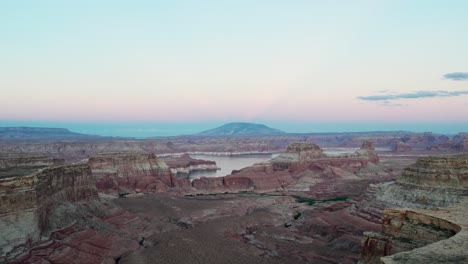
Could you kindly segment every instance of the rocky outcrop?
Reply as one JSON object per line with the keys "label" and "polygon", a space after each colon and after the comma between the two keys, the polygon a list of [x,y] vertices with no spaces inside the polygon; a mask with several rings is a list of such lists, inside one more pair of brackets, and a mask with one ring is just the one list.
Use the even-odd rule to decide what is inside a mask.
{"label": "rocky outcrop", "polygon": [[[279,191],[294,190],[308,191],[319,197],[319,193],[325,189],[321,187],[316,190],[308,189],[321,183],[326,186],[336,186],[339,179],[349,179],[355,181],[361,179],[356,175],[364,172],[372,164],[376,168],[375,172],[367,171],[368,175],[380,174],[381,170],[378,166],[379,158],[375,151],[373,143],[367,141],[363,143],[361,148],[353,154],[332,156],[326,155],[320,147],[313,143],[304,142],[291,144],[284,153],[273,159],[269,162],[261,163],[232,172],[232,174],[221,178],[204,178],[192,181],[192,186],[199,191],[248,191]],[[363,181],[358,184],[347,182],[342,185],[342,190],[348,189],[351,192],[363,189],[368,185],[367,181]],[[329,195],[337,195],[336,193],[325,191]],[[354,185],[357,189],[348,187]]]}
{"label": "rocky outcrop", "polygon": [[423,157],[418,159],[416,163],[406,168],[401,176],[396,180],[400,183],[435,188],[440,188],[463,189],[468,187],[468,154],[463,154],[459,155],[441,156]]}
{"label": "rocky outcrop", "polygon": [[322,169],[327,166],[338,167],[349,169],[355,172],[359,169],[367,166],[368,163],[379,163],[379,158],[375,150],[373,143],[369,141],[365,141],[362,145],[360,149],[353,154],[341,155],[326,155],[318,145],[311,143],[293,143],[287,148],[286,152],[281,154],[272,160],[275,170],[280,170],[287,169],[291,172],[298,172],[306,170]]}
{"label": "rocky outcrop", "polygon": [[[157,155],[183,153],[222,153],[226,154],[261,153],[275,153],[282,152],[290,144],[296,142],[314,142],[323,147],[359,147],[363,141],[371,139],[378,147],[391,148],[404,137],[423,135],[399,132],[382,132],[380,133],[340,133],[297,135],[247,136],[239,136],[233,137],[227,136],[219,137],[189,136],[183,137],[136,139],[102,138],[86,139],[82,138],[71,140],[60,140],[46,139],[26,141],[12,141],[4,140],[0,141],[0,151],[15,152],[32,152],[43,153],[55,158],[62,158],[68,161],[77,161],[94,156],[100,153],[127,151],[143,151],[153,153]],[[424,145],[424,150],[430,145]]]}
{"label": "rocky outcrop", "polygon": [[0,180],[0,219],[0,245],[2,258],[8,258],[7,253],[15,249],[16,254],[21,253],[28,249],[32,243],[39,241],[40,237],[45,233],[50,225],[50,216],[54,210],[60,203],[67,202],[74,202],[94,200],[98,199],[95,182],[90,169],[87,165],[66,165],[43,169],[29,176],[4,178]]}
{"label": "rocky outcrop", "polygon": [[[437,216],[439,211],[443,211],[442,207],[452,206],[457,209],[449,209],[451,214],[459,214],[458,210],[466,210],[457,204],[462,202],[468,193],[467,183],[468,167],[468,154],[432,157],[420,157],[416,163],[407,167],[394,183],[379,184],[370,186],[361,201],[357,202],[353,208],[355,214],[373,222],[383,221],[382,233],[366,233],[362,242],[361,263],[380,263],[381,257],[425,246],[452,236],[461,230],[459,224],[454,224],[446,218]],[[405,207],[414,209],[387,209],[393,207]],[[404,263],[420,263],[418,262],[400,262]]]}
{"label": "rocky outcrop", "polygon": [[52,159],[43,154],[35,153],[10,152],[6,153],[0,153],[0,178],[5,177],[11,177],[28,175],[37,170],[43,168],[54,165],[58,165],[63,163],[63,160],[57,159]]}
{"label": "rocky outcrop", "polygon": [[355,213],[360,216],[374,222],[381,222],[384,208],[398,207],[417,208],[425,208],[446,207],[457,203],[461,201],[463,195],[467,195],[468,163],[468,154],[460,154],[458,155],[450,155],[418,158],[417,162],[404,169],[402,175],[396,178],[396,182],[376,184],[369,186],[367,190],[359,201],[354,205]]}
{"label": "rocky outcrop", "polygon": [[215,161],[196,159],[191,158],[189,154],[184,154],[179,157],[175,157],[164,160],[167,165],[168,165],[170,169],[173,174],[184,174],[186,175],[193,171],[209,171],[218,170],[218,168]]}
{"label": "rocky outcrop", "polygon": [[96,178],[96,185],[99,190],[105,192],[165,192],[172,184],[171,174],[169,168],[166,163],[151,153],[139,152],[114,152],[99,154],[89,159],[88,163],[91,168],[93,176]]}
{"label": "rocky outcrop", "polygon": [[382,224],[382,232],[378,233],[374,232],[366,232],[362,241],[360,263],[467,263],[468,259],[468,255],[465,251],[467,247],[468,243],[466,239],[468,236],[467,213],[465,209],[468,201],[466,199],[463,203],[444,209],[386,209],[384,213],[384,220]]}

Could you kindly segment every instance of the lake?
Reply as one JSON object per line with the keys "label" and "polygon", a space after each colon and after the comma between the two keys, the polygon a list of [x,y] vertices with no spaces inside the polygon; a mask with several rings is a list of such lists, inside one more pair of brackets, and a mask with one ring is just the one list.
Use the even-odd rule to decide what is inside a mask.
{"label": "lake", "polygon": [[[215,171],[195,171],[190,173],[189,176],[190,179],[194,179],[202,177],[219,177],[229,175],[234,170],[238,170],[246,167],[251,166],[256,163],[265,162],[279,155],[280,154],[248,154],[242,155],[224,156],[214,155],[194,154],[189,155],[193,158],[198,159],[215,161],[218,167],[222,169]],[[339,155],[351,153],[355,151],[360,148],[324,148],[324,153],[331,155]]]}
{"label": "lake", "polygon": [[279,154],[250,154],[229,156],[225,156],[207,155],[198,154],[196,155],[190,155],[193,159],[198,159],[216,161],[217,166],[222,169],[215,171],[197,171],[189,173],[189,178],[192,179],[203,177],[218,177],[225,176],[231,174],[232,170],[238,170],[252,165],[256,163],[265,162],[278,155]]}

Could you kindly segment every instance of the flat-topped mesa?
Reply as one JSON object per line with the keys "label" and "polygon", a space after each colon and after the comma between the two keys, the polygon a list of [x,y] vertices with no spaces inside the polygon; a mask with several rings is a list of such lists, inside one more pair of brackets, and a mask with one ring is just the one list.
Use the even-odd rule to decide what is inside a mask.
{"label": "flat-topped mesa", "polygon": [[379,163],[379,158],[375,150],[373,142],[369,141],[364,141],[361,148],[352,154],[338,155],[326,155],[318,145],[311,143],[294,143],[289,146],[286,151],[272,160],[274,170],[288,170],[292,173],[295,173],[307,170],[323,170],[326,166],[338,167],[350,171],[354,173],[372,163],[376,164]]}
{"label": "flat-topped mesa", "polygon": [[189,154],[184,154],[179,157],[175,157],[171,158],[165,160],[165,162],[170,169],[173,174],[188,174],[193,171],[201,171],[214,170],[218,170],[218,168],[215,161],[206,160],[198,159],[191,158]]}
{"label": "flat-topped mesa", "polygon": [[438,188],[465,189],[468,185],[468,154],[460,154],[458,155],[450,155],[442,156],[424,157],[418,158],[417,162],[411,165],[404,170],[402,174],[397,180],[398,183],[416,185],[425,187]]}
{"label": "flat-topped mesa", "polygon": [[6,152],[8,153],[0,153],[0,178],[4,177],[8,177],[23,176],[30,174],[39,169],[54,165],[58,165],[63,163],[63,160],[59,159],[52,159],[45,155],[38,153]]}
{"label": "flat-topped mesa", "polygon": [[95,184],[95,180],[88,165],[83,164],[78,165],[67,165],[51,167],[43,169],[29,176],[16,177],[12,177],[0,179],[0,207],[0,257],[4,255],[16,247],[21,245],[27,249],[27,244],[33,243],[37,241],[49,225],[49,218],[55,208],[64,202],[74,202],[94,200],[99,200]]}
{"label": "flat-topped mesa", "polygon": [[313,143],[305,142],[296,142],[298,143],[293,143],[289,145],[284,153],[280,154],[279,158],[280,157],[285,158],[292,158],[293,161],[306,161],[326,157],[326,155],[324,154],[322,149],[317,145]]}
{"label": "flat-topped mesa", "polygon": [[109,153],[102,153],[90,158],[88,162],[93,174],[96,178],[96,185],[98,189],[102,191],[135,192],[165,192],[172,184],[171,173],[167,164],[152,153],[140,152],[113,152]]}

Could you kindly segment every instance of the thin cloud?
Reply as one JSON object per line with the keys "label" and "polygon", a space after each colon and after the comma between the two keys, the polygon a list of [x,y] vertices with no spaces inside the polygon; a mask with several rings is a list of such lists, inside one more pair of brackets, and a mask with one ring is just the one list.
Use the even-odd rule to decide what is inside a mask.
{"label": "thin cloud", "polygon": [[448,73],[443,76],[445,80],[446,79],[447,79],[455,81],[464,81],[468,80],[468,72],[455,72],[451,73]]}
{"label": "thin cloud", "polygon": [[398,106],[404,106],[404,104],[396,103],[395,103],[391,101],[386,100],[382,102],[378,105],[385,106],[393,106],[391,107]]}
{"label": "thin cloud", "polygon": [[417,99],[422,98],[445,97],[453,97],[463,95],[467,95],[468,91],[416,91],[418,92],[411,93],[393,94],[379,95],[365,96],[361,96],[357,97],[358,99],[368,101],[385,101],[403,99]]}

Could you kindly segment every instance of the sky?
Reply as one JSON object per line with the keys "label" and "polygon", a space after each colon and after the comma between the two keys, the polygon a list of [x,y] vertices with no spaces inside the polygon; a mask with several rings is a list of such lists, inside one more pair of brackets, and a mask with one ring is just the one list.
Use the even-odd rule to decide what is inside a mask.
{"label": "sky", "polygon": [[108,135],[139,136],[187,134],[234,121],[263,123],[291,132],[312,132],[402,130],[454,133],[468,130],[468,15],[468,1],[460,0],[439,1],[431,0],[358,0],[342,1],[306,0],[282,1],[278,0],[132,1],[47,1],[8,0],[0,2],[0,126],[54,126],[71,128],[76,131]]}

